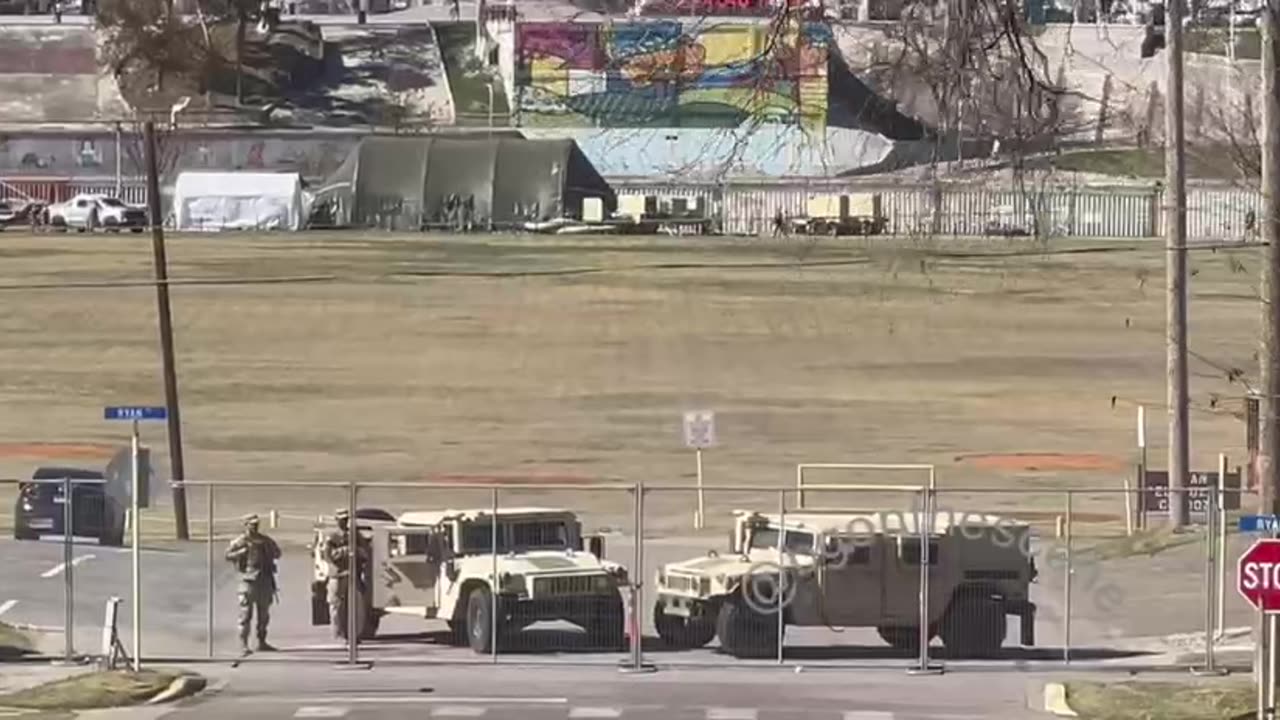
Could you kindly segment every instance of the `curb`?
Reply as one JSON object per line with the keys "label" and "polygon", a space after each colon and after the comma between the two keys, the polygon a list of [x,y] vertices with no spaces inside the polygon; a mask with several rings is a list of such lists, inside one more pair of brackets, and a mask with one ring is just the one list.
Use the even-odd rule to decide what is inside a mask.
{"label": "curb", "polygon": [[169,686],[150,699],[145,704],[152,705],[170,702],[188,697],[204,690],[207,684],[207,679],[199,675],[180,675],[171,682]]}
{"label": "curb", "polygon": [[1068,703],[1065,683],[1049,682],[1044,685],[1043,692],[1043,708],[1045,712],[1062,717],[1079,717]]}

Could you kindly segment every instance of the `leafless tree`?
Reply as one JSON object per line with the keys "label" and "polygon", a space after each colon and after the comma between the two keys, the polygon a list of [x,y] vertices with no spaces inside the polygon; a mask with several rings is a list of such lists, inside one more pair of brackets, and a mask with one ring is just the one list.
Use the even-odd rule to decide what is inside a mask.
{"label": "leafless tree", "polygon": [[105,62],[117,79],[139,72],[155,76],[155,90],[162,90],[165,76],[202,71],[208,58],[206,50],[192,42],[191,29],[171,10],[167,0],[103,0],[96,18],[104,37],[102,49]]}

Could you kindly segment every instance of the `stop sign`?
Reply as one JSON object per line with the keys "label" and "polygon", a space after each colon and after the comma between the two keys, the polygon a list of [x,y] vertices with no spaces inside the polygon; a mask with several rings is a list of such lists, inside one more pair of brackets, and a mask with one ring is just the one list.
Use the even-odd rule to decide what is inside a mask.
{"label": "stop sign", "polygon": [[1280,612],[1280,539],[1263,539],[1257,541],[1241,555],[1238,566],[1237,589],[1255,608],[1264,612]]}

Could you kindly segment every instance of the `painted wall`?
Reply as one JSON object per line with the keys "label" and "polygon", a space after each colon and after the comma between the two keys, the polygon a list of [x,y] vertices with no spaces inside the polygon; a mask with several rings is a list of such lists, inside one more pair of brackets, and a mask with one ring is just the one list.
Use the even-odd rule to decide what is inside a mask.
{"label": "painted wall", "polygon": [[[263,133],[221,134],[192,132],[166,138],[160,154],[163,166],[180,169],[258,170],[298,172],[308,179],[321,179],[337,168],[359,140],[359,133]],[[114,131],[96,130],[92,131],[56,133],[40,132],[0,134],[0,177],[111,177],[116,173],[117,146]],[[141,142],[130,131],[120,138],[121,174],[128,177],[141,175]]]}
{"label": "painted wall", "polygon": [[521,125],[539,127],[737,127],[751,120],[817,128],[825,125],[827,110],[827,50],[830,39],[829,28],[819,23],[798,23],[781,30],[768,25],[732,23],[716,24],[693,20],[614,23],[608,26],[566,22],[526,23],[517,27],[516,52],[517,113]]}

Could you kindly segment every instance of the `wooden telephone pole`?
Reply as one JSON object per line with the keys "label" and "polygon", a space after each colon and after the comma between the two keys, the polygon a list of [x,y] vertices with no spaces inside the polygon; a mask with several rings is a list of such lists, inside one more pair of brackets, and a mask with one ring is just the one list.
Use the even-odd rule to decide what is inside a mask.
{"label": "wooden telephone pole", "polygon": [[1169,420],[1168,467],[1170,523],[1177,529],[1189,522],[1187,489],[1189,469],[1189,400],[1187,326],[1188,273],[1187,269],[1186,228],[1185,150],[1182,19],[1184,14],[1183,0],[1168,0],[1165,22],[1166,37],[1167,85],[1165,110],[1166,192],[1165,214],[1167,317],[1167,393]]}
{"label": "wooden telephone pole", "polygon": [[[153,265],[157,297],[157,309],[168,426],[168,439],[172,481],[181,481],[185,479],[181,426],[170,303],[159,178],[159,165],[154,121],[148,120],[144,126],[144,145],[146,166],[148,206],[153,245]],[[172,492],[177,540],[189,540],[188,513],[184,486],[174,484]]]}

